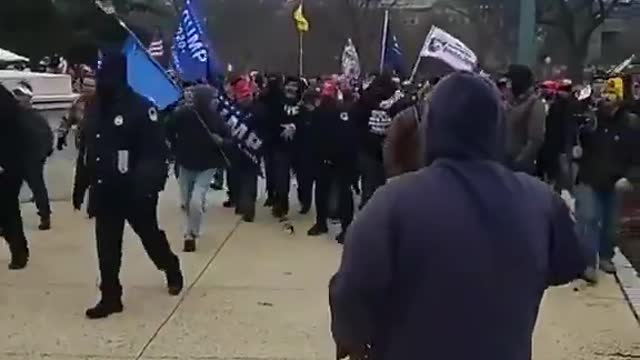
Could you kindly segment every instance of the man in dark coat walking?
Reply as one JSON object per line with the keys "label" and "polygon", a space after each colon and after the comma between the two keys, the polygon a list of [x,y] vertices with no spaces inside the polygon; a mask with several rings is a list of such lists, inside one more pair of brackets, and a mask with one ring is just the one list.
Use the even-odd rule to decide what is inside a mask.
{"label": "man in dark coat walking", "polygon": [[333,334],[340,358],[350,355],[352,359],[394,360],[403,359],[449,359],[530,360],[533,331],[543,293],[547,287],[566,283],[579,277],[586,266],[586,252],[576,236],[569,209],[547,185],[524,173],[515,173],[501,164],[504,142],[504,126],[497,89],[487,80],[468,73],[456,73],[440,82],[432,96],[425,127],[427,168],[394,179],[379,189],[351,226],[346,238],[341,267],[329,284]]}

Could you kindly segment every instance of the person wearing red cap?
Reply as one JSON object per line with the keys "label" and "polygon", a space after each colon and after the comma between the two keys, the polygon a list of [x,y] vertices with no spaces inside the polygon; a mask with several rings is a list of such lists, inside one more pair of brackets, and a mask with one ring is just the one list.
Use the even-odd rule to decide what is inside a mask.
{"label": "person wearing red cap", "polygon": [[[255,218],[255,204],[257,197],[257,180],[260,169],[254,161],[237,150],[230,154],[231,165],[228,172],[229,198],[225,205],[228,207],[235,207],[236,214],[241,215],[244,222],[253,222]],[[244,77],[240,77],[233,80],[230,85],[232,96],[240,109],[241,110],[251,114],[251,123],[256,131],[261,132],[265,122],[264,117],[264,110],[261,103],[256,101],[254,97],[256,93],[254,85],[250,80]]]}

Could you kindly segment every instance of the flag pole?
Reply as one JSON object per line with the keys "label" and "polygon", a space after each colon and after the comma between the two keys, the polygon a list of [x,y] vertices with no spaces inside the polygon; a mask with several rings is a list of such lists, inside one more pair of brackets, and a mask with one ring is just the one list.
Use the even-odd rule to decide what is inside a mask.
{"label": "flag pole", "polygon": [[434,27],[432,26],[425,38],[425,43],[422,47],[419,53],[413,68],[412,71],[409,81],[413,82],[415,75],[417,72],[420,63],[422,58],[422,53],[424,49],[427,39],[429,39],[434,31]]}
{"label": "flag pole", "polygon": [[299,77],[303,77],[304,63],[304,50],[303,45],[304,41],[303,40],[304,36],[304,32],[302,31],[298,31],[299,33],[299,57],[298,61],[299,69],[298,68]]}
{"label": "flag pole", "polygon": [[381,73],[383,72],[384,68],[384,61],[386,53],[387,39],[388,35],[389,19],[389,9],[387,8],[384,13],[384,17],[382,33],[381,46],[380,68],[379,68]]}

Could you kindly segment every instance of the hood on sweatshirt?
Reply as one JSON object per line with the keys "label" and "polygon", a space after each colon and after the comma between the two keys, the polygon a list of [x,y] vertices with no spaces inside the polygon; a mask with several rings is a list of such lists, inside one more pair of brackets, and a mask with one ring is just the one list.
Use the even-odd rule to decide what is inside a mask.
{"label": "hood on sweatshirt", "polygon": [[488,160],[499,161],[503,160],[505,132],[503,114],[498,90],[490,81],[471,73],[459,72],[451,75],[439,82],[431,95],[428,112],[426,112],[426,123],[424,127],[426,166],[439,158],[449,158],[461,160]]}

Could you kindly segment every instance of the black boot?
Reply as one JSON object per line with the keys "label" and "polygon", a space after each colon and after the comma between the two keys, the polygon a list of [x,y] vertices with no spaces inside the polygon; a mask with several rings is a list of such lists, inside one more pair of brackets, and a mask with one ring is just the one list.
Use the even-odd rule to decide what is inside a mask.
{"label": "black boot", "polygon": [[28,262],[29,256],[29,252],[27,248],[23,250],[11,250],[11,261],[8,266],[9,270],[20,270],[25,268]]}
{"label": "black boot", "polygon": [[313,226],[307,233],[308,236],[317,236],[328,233],[328,227],[325,225],[319,224],[317,223],[313,225]]}
{"label": "black boot", "polygon": [[264,204],[264,207],[272,207],[274,205],[275,201],[273,197],[269,196],[266,200]]}
{"label": "black boot", "polygon": [[184,280],[183,275],[181,271],[178,266],[177,270],[165,271],[168,291],[169,295],[175,296],[179,295],[183,289],[184,285]]}
{"label": "black boot", "polygon": [[105,318],[115,313],[121,313],[123,310],[123,305],[120,297],[104,297],[104,295],[95,307],[86,310],[86,317],[89,319],[100,319]]}
{"label": "black boot", "polygon": [[184,242],[183,252],[188,253],[192,253],[196,251],[196,240],[194,239],[185,239]]}
{"label": "black boot", "polygon": [[227,200],[223,203],[223,207],[226,208],[232,208],[236,205],[230,200],[231,199]]}
{"label": "black boot", "polygon": [[42,231],[49,230],[51,229],[51,220],[50,216],[41,216],[41,221],[39,227],[38,225],[38,229]]}
{"label": "black boot", "polygon": [[337,235],[336,240],[339,244],[344,244],[345,237],[346,233],[345,231],[342,231]]}

